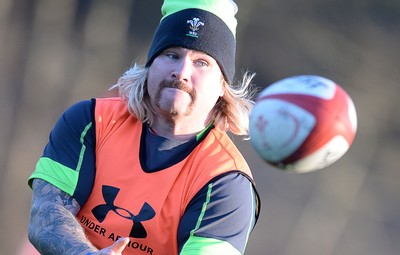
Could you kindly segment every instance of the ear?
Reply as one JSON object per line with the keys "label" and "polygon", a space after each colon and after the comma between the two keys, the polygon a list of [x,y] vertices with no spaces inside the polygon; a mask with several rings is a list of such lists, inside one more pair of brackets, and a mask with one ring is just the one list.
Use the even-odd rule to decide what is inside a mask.
{"label": "ear", "polygon": [[219,96],[222,97],[224,96],[227,85],[228,86],[227,82],[223,79],[221,81],[221,91]]}

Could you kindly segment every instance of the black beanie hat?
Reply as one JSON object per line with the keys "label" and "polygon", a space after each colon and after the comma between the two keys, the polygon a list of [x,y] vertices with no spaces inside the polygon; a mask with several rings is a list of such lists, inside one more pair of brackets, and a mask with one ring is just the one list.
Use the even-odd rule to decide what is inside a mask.
{"label": "black beanie hat", "polygon": [[148,55],[146,66],[150,66],[154,59],[164,50],[170,47],[182,47],[203,52],[214,58],[219,65],[226,81],[230,84],[233,80],[235,72],[235,66],[236,44],[235,34],[237,22],[234,16],[237,11],[237,5],[231,0],[165,0],[162,9],[163,17],[154,35]]}

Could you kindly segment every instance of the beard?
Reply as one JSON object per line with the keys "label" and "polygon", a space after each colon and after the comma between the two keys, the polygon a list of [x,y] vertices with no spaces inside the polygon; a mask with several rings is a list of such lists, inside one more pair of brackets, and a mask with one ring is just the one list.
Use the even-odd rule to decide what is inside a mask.
{"label": "beard", "polygon": [[[196,100],[197,96],[195,90],[188,86],[183,82],[176,80],[170,81],[164,80],[160,82],[158,90],[156,94],[155,101],[155,105],[156,105],[158,109],[163,109],[165,114],[166,110],[161,104],[162,91],[166,88],[172,88],[184,91],[188,94],[191,100],[186,110],[182,115],[186,116],[190,115],[193,110]],[[180,114],[179,109],[176,108],[174,102],[171,102],[169,106],[168,114],[172,117],[176,117]]]}

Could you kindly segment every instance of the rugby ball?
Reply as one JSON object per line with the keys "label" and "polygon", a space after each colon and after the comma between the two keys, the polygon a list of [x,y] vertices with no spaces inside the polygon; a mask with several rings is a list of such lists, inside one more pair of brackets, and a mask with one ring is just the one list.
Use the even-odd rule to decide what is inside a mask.
{"label": "rugby ball", "polygon": [[249,125],[250,141],[256,152],[268,163],[282,170],[301,173],[313,171],[324,168],[332,164],[342,157],[349,149],[355,137],[357,128],[357,118],[355,106],[349,94],[339,85],[333,81],[324,77],[313,75],[299,75],[280,80],[268,86],[258,94],[253,108],[250,115]]}

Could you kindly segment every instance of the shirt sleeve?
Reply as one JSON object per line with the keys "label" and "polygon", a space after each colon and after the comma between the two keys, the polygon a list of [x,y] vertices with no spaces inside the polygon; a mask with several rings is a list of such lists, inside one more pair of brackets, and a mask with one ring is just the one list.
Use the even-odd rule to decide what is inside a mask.
{"label": "shirt sleeve", "polygon": [[28,179],[28,183],[31,187],[33,179],[38,178],[47,181],[75,198],[82,207],[90,193],[93,186],[95,171],[95,138],[94,115],[95,99],[77,102],[67,109],[58,119],[50,134],[48,143],[44,149],[43,153],[36,165],[36,169]]}
{"label": "shirt sleeve", "polygon": [[250,180],[240,173],[234,172],[223,176],[209,183],[199,191],[199,192],[192,200],[181,219],[178,229],[178,242],[180,255],[208,255],[227,254],[238,255],[243,254],[250,234],[256,223],[258,212],[257,194]]}

